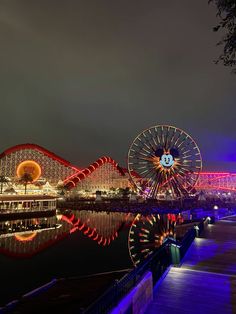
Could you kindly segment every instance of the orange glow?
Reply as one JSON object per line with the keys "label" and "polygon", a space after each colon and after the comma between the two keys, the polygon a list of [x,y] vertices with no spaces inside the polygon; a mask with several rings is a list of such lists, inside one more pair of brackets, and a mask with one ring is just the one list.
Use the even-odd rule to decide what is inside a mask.
{"label": "orange glow", "polygon": [[31,241],[35,238],[37,234],[36,232],[31,232],[33,233],[23,234],[16,234],[15,236],[16,240],[23,242],[26,242]]}
{"label": "orange glow", "polygon": [[30,174],[32,176],[33,180],[33,182],[38,180],[41,175],[41,169],[40,165],[36,162],[32,160],[26,160],[22,162],[18,165],[16,172],[18,178],[20,178],[26,173]]}

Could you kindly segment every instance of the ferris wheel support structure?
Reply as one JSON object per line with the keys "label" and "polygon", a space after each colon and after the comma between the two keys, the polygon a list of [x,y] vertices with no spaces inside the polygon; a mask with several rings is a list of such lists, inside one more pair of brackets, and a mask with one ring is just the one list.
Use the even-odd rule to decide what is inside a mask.
{"label": "ferris wheel support structure", "polygon": [[158,125],[143,131],[135,138],[130,147],[128,154],[128,168],[129,174],[136,188],[143,194],[150,198],[158,199],[163,197],[168,200],[184,197],[192,191],[198,179],[202,166],[202,160],[199,148],[194,140],[187,133],[180,129],[173,126],[165,125]]}

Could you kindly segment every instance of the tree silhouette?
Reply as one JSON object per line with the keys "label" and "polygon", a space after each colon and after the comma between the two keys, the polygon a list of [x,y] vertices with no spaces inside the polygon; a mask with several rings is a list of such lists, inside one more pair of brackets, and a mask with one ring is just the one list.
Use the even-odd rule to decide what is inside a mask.
{"label": "tree silhouette", "polygon": [[62,196],[66,195],[65,194],[66,187],[62,184],[58,185],[57,184],[56,190],[57,188],[57,193]]}
{"label": "tree silhouette", "polygon": [[121,194],[123,198],[127,198],[130,194],[130,188],[128,187],[124,188],[119,188],[119,194]]}
{"label": "tree silhouette", "polygon": [[0,194],[2,194],[3,187],[4,183],[7,183],[9,181],[5,176],[1,175],[0,178]]}
{"label": "tree silhouette", "polygon": [[220,41],[219,41],[217,45],[223,45],[223,53],[219,56],[218,60],[214,61],[217,63],[222,61],[225,66],[235,67],[232,72],[236,73],[236,16],[236,0],[209,0],[208,3],[214,3],[218,9],[217,15],[220,20],[217,26],[213,27],[213,31],[217,32],[218,30],[222,30],[226,33]]}
{"label": "tree silhouette", "polygon": [[26,195],[27,186],[28,184],[33,182],[33,178],[32,178],[31,174],[27,173],[25,173],[20,177],[19,182],[19,183],[23,184],[25,187],[25,193]]}

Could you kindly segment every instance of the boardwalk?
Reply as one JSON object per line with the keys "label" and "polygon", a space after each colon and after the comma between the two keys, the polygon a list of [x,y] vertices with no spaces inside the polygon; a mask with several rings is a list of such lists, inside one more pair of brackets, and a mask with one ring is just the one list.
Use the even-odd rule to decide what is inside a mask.
{"label": "boardwalk", "polygon": [[219,221],[213,225],[209,225],[202,237],[196,239],[187,253],[180,268],[172,267],[164,280],[155,288],[154,295],[154,300],[147,310],[146,314],[180,314],[195,313],[200,314],[204,313],[215,314],[217,313],[224,314],[236,313],[236,216]]}

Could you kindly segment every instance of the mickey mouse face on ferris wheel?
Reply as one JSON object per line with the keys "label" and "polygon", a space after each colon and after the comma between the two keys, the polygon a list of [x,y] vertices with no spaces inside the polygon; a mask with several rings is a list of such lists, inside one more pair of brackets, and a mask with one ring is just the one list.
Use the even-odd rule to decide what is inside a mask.
{"label": "mickey mouse face on ferris wheel", "polygon": [[167,168],[167,169],[173,166],[175,162],[175,158],[177,158],[179,157],[179,153],[177,149],[173,148],[172,148],[168,151],[163,150],[165,149],[159,148],[155,151],[155,156],[160,158],[160,164],[163,168]]}
{"label": "mickey mouse face on ferris wheel", "polygon": [[163,154],[160,159],[160,163],[164,168],[168,168],[174,165],[174,159],[172,155],[170,154]]}

